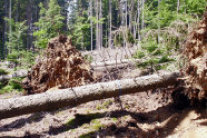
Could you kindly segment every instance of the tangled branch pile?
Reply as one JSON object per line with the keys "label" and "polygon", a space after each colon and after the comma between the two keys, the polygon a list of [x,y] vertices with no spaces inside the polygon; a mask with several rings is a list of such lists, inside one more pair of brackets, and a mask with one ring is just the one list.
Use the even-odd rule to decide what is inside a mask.
{"label": "tangled branch pile", "polygon": [[85,61],[78,50],[71,45],[70,39],[65,36],[61,35],[53,39],[48,43],[48,47],[45,53],[46,54],[46,58],[38,63],[32,67],[31,71],[28,73],[28,77],[24,80],[23,85],[28,94],[39,93],[44,92],[49,89],[54,87],[65,88],[84,85],[86,83],[93,81],[93,76],[91,72],[90,71],[90,67],[89,63]]}
{"label": "tangled branch pile", "polygon": [[205,14],[204,13],[204,18],[198,25],[190,34],[187,40],[184,52],[184,56],[186,57],[187,61],[186,67],[184,71],[184,74],[186,78],[187,90],[187,94],[190,100],[194,99],[198,100],[207,99],[207,10]]}

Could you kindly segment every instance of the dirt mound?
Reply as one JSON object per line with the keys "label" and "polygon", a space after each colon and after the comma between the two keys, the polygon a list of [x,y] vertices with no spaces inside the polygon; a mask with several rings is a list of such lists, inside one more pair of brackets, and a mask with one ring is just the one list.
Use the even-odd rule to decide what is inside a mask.
{"label": "dirt mound", "polygon": [[31,70],[28,74],[28,76],[25,81],[24,79],[23,85],[28,94],[39,93],[44,92],[49,89],[55,87],[62,88],[66,88],[84,85],[86,83],[93,81],[93,76],[91,72],[90,71],[90,67],[89,63],[85,61],[78,50],[71,45],[71,42],[69,38],[65,36],[61,35],[49,41],[47,49],[45,53],[46,56],[45,59],[39,62],[35,65],[33,66]]}
{"label": "dirt mound", "polygon": [[203,19],[194,30],[194,31],[191,32],[187,40],[184,52],[184,56],[187,60],[186,65],[186,67],[184,71],[184,74],[186,78],[187,92],[189,98],[192,99],[199,99],[199,100],[207,98],[207,12],[206,12]]}

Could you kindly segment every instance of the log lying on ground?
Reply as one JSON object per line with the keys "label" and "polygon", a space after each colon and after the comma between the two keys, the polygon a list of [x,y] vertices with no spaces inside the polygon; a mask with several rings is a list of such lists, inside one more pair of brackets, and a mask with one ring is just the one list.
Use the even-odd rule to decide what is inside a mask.
{"label": "log lying on ground", "polygon": [[19,70],[21,71],[17,71],[12,74],[6,75],[4,75],[0,76],[0,81],[10,80],[11,79],[17,77],[25,77],[26,76],[28,72],[25,70]]}
{"label": "log lying on ground", "polygon": [[108,61],[96,62],[92,62],[91,65],[93,68],[103,67],[108,66],[114,66],[122,64],[133,64],[133,66],[136,62],[137,63],[142,61],[138,59],[123,59],[121,60],[116,60]]}
{"label": "log lying on ground", "polygon": [[121,95],[124,95],[139,92],[145,91],[158,88],[165,87],[172,85],[177,82],[177,78],[180,76],[178,72],[173,73],[165,73],[161,75],[153,75],[131,79],[118,80],[104,83],[100,83],[89,85],[78,87],[59,90],[56,90],[40,94],[33,95],[20,97],[19,98],[15,98],[0,100],[0,119],[2,119],[35,112],[57,110],[58,108],[67,107],[65,106],[73,107],[86,102],[103,99],[114,97]]}
{"label": "log lying on ground", "polygon": [[[129,66],[135,66],[135,63],[139,61],[137,60],[123,59],[125,60],[114,61],[116,60],[112,61],[102,62],[96,62],[98,63],[92,62],[91,64],[92,68],[97,71],[102,71],[108,69],[117,68],[121,68]],[[17,71],[12,74],[6,75],[1,75],[0,78],[0,82],[2,81],[9,80],[16,77],[26,77],[28,72],[27,70],[19,70],[21,71]]]}

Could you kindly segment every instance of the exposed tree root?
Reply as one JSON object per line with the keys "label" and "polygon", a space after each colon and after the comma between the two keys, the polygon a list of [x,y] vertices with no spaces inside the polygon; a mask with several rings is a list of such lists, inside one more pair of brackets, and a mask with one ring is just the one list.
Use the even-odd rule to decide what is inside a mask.
{"label": "exposed tree root", "polygon": [[46,57],[46,59],[41,61],[32,67],[31,71],[28,74],[28,75],[27,79],[23,82],[25,90],[26,90],[28,94],[39,93],[44,92],[49,89],[54,87],[65,88],[73,87],[78,86],[84,85],[86,83],[93,81],[93,76],[91,72],[90,71],[90,67],[89,63],[85,61],[78,50],[72,46],[70,40],[65,36],[61,35],[49,41],[48,47],[45,53]]}
{"label": "exposed tree root", "polygon": [[185,88],[185,92],[191,101],[200,100],[206,99],[207,97],[207,12],[206,12],[203,19],[194,30],[190,33],[186,43],[183,56],[186,58],[186,66],[184,70],[183,71],[186,89]]}

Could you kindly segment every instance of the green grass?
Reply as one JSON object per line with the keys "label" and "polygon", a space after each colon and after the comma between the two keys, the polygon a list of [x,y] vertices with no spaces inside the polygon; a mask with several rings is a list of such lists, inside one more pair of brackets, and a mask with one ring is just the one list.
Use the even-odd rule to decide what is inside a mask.
{"label": "green grass", "polygon": [[66,124],[68,127],[71,127],[75,125],[75,121],[76,119],[74,118],[70,118]]}
{"label": "green grass", "polygon": [[105,100],[103,104],[98,104],[96,107],[97,110],[105,109],[109,107],[112,103],[112,100],[106,100],[106,102]]}
{"label": "green grass", "polygon": [[4,83],[0,83],[0,94],[8,93],[11,92],[15,91],[18,92],[22,92],[23,90],[22,85],[21,87],[21,82],[23,78],[18,78],[20,77],[16,78],[13,78],[6,83],[2,84]]}
{"label": "green grass", "polygon": [[133,56],[133,58],[138,59],[144,58],[145,57],[145,53],[144,52],[139,50],[139,51],[136,52]]}
{"label": "green grass", "polygon": [[7,75],[9,72],[4,69],[0,68],[0,75]]}
{"label": "green grass", "polygon": [[99,129],[104,127],[103,123],[102,125],[100,121],[101,120],[95,119],[91,121],[91,127],[89,127],[95,130],[99,130]]}

